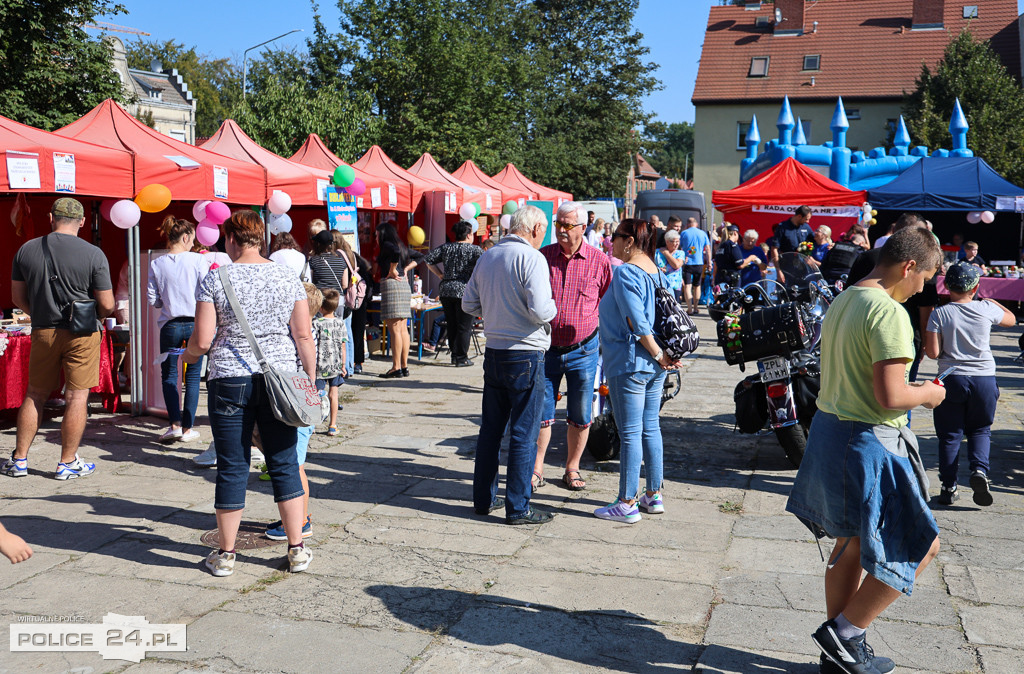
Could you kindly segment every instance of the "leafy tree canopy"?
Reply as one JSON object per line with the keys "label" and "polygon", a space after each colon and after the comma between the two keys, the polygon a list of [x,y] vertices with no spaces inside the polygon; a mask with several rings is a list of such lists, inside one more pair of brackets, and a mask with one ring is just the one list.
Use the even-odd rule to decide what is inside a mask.
{"label": "leafy tree canopy", "polygon": [[121,83],[111,66],[111,50],[108,44],[88,34],[84,28],[98,16],[122,14],[124,7],[107,0],[3,0],[0,4],[0,114],[26,124],[50,130],[69,124],[109,97],[126,103]]}
{"label": "leafy tree canopy", "polygon": [[1024,185],[1024,164],[1020,161],[1024,153],[1024,93],[1016,79],[1010,75],[988,43],[975,40],[971,33],[965,30],[947,46],[943,59],[933,73],[925,65],[917,82],[917,89],[906,98],[902,111],[914,142],[931,148],[950,147],[951,139],[948,127],[955,100],[959,99],[970,129],[968,133],[968,146],[1002,175],[1017,185]]}
{"label": "leafy tree canopy", "polygon": [[683,180],[692,179],[693,171],[694,126],[688,122],[666,124],[656,120],[646,126],[642,151],[652,166],[667,178]]}

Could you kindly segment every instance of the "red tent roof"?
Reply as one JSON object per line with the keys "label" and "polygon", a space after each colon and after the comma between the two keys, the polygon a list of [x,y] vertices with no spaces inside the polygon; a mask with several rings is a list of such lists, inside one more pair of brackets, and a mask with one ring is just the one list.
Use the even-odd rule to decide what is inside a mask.
{"label": "red tent roof", "polygon": [[485,174],[472,160],[466,160],[452,175],[466,183],[486,188],[499,190],[502,204],[510,200],[517,201],[532,198],[531,194],[528,190],[506,185]]}
{"label": "red tent roof", "polygon": [[[291,157],[292,161],[308,166],[324,169],[333,174],[334,169],[342,165],[349,165],[336,156],[324,143],[316,133],[310,134],[300,149]],[[364,169],[355,169],[357,177],[363,180],[368,190],[375,188],[381,189],[382,201],[386,198],[390,185],[396,189],[397,205],[393,210],[408,212],[412,211],[412,189],[411,184],[404,182],[396,182],[394,177],[379,176]],[[357,198],[357,208],[370,208],[370,198],[368,192],[362,196]],[[383,203],[380,208],[388,208]]]}
{"label": "red tent roof", "polygon": [[[365,170],[377,175],[386,177],[396,183],[404,183],[409,185],[411,189],[411,199],[410,212],[418,206],[424,192],[431,192],[435,191],[450,192],[449,185],[436,182],[414,174],[410,173],[393,162],[378,145],[373,145],[362,157],[352,164],[353,168]],[[401,211],[396,205],[397,201],[389,203],[389,195],[385,192],[381,192],[382,207]],[[367,195],[372,191],[368,190]]]}
{"label": "red tent roof", "polygon": [[234,120],[226,119],[212,137],[202,144],[202,148],[263,168],[266,176],[266,201],[275,190],[283,191],[291,197],[293,205],[323,205],[325,201],[319,187],[329,185],[330,177],[326,171],[312,168],[286,159],[262,147],[250,138]]}
{"label": "red tent roof", "polygon": [[72,156],[75,182],[72,194],[80,196],[131,198],[135,195],[131,154],[122,150],[116,150],[69,138],[21,124],[0,115],[0,153],[5,155],[3,162],[6,167],[7,158],[21,157],[37,159],[40,188],[27,188],[10,184],[9,171],[0,172],[0,192],[56,193],[54,157],[60,152]]}
{"label": "red tent roof", "polygon": [[812,170],[791,157],[768,169],[731,190],[713,190],[712,203],[720,212],[729,213],[745,210],[756,205],[790,205],[829,206],[862,205],[867,195],[866,191],[852,191]]}
{"label": "red tent roof", "polygon": [[512,164],[512,163],[508,163],[504,169],[492,178],[497,181],[516,189],[525,190],[530,193],[536,195],[535,199],[555,202],[556,207],[563,201],[570,201],[574,198],[570,193],[564,192],[543,186],[528,179]]}
{"label": "red tent roof", "polygon": [[450,211],[457,211],[460,205],[468,202],[480,204],[481,212],[497,215],[501,214],[501,194],[500,190],[490,187],[477,186],[466,183],[443,169],[429,153],[424,153],[416,163],[409,168],[410,172],[420,176],[440,182],[449,184],[458,198],[455,203],[451,203]]}
{"label": "red tent roof", "polygon": [[[59,135],[86,141],[109,148],[128,151],[134,154],[135,177],[133,195],[148,184],[159,183],[169,188],[174,200],[209,200],[218,199],[238,204],[263,204],[266,200],[266,179],[262,168],[175,140],[142,124],[113,101],[108,99],[78,120],[56,131]],[[186,168],[168,157],[177,157],[192,165]],[[220,179],[215,181],[215,169]]]}

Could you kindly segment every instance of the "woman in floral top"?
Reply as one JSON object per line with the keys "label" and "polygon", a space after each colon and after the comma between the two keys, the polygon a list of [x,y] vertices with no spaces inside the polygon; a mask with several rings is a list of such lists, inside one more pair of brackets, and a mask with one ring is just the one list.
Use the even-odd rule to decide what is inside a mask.
{"label": "woman in floral top", "polygon": [[[442,278],[439,295],[445,314],[448,332],[452,363],[457,366],[473,365],[468,356],[468,351],[474,317],[462,310],[461,301],[467,283],[483,250],[472,244],[473,235],[471,223],[459,220],[453,227],[453,235],[456,239],[455,243],[446,243],[430,251],[424,259],[432,273]],[[438,263],[443,264],[443,272],[437,267]]]}

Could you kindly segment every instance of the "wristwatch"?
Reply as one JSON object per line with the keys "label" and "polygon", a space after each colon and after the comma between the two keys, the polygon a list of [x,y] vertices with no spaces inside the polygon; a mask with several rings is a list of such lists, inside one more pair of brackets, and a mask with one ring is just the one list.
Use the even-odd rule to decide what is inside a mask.
{"label": "wristwatch", "polygon": [[663,349],[659,349],[659,351],[653,356],[654,360],[660,362],[661,359],[664,354],[664,353]]}

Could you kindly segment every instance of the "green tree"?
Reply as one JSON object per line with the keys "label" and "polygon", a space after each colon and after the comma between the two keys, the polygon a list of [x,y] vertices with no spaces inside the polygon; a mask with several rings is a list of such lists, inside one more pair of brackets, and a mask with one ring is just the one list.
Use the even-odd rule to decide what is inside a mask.
{"label": "green tree", "polygon": [[49,130],[71,123],[107,98],[127,103],[119,78],[112,67],[112,52],[108,44],[87,34],[83,26],[92,23],[97,16],[109,16],[124,12],[124,7],[107,0],[3,0],[0,4],[0,114],[26,124]]}
{"label": "green tree", "polygon": [[152,60],[159,60],[165,68],[176,68],[196,100],[196,134],[200,137],[208,137],[214,133],[241,97],[242,74],[239,69],[226,58],[217,59],[198,53],[194,46],[186,48],[184,44],[173,40],[162,41],[141,39],[126,46],[126,53],[129,67],[148,71]]}
{"label": "green tree", "polygon": [[948,127],[955,100],[959,99],[970,129],[968,133],[968,146],[1002,175],[1015,184],[1024,184],[1024,104],[1024,94],[1019,83],[1008,72],[988,43],[976,40],[966,29],[946,47],[944,56],[934,73],[924,66],[915,91],[905,98],[902,111],[914,143],[933,148],[950,147],[951,139]]}
{"label": "green tree", "polygon": [[642,151],[652,166],[667,178],[684,180],[693,178],[694,126],[688,122],[666,124],[656,120],[646,126]]}

